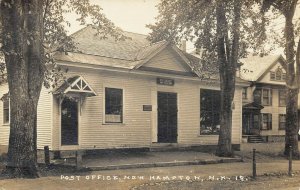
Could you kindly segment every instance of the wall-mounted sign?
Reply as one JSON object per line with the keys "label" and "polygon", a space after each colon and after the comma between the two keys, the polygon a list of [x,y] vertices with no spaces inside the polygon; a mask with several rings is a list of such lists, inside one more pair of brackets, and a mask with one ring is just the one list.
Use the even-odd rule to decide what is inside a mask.
{"label": "wall-mounted sign", "polygon": [[174,79],[161,78],[157,78],[157,84],[161,85],[174,86],[175,82]]}
{"label": "wall-mounted sign", "polygon": [[152,105],[143,105],[143,111],[152,111]]}

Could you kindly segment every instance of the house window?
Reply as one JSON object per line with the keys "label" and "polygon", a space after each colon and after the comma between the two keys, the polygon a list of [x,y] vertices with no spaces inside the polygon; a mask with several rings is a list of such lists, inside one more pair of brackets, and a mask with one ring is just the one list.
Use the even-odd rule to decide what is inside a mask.
{"label": "house window", "polygon": [[243,87],[245,88],[242,88],[242,97],[243,99],[247,99],[247,87]]}
{"label": "house window", "polygon": [[279,130],[285,130],[286,120],[286,115],[284,114],[279,114]]}
{"label": "house window", "polygon": [[286,90],[279,90],[279,106],[286,106]]}
{"label": "house window", "polygon": [[4,124],[8,124],[10,121],[10,107],[9,98],[8,94],[4,94],[2,98],[3,104],[3,122]]}
{"label": "house window", "polygon": [[262,104],[265,105],[272,105],[272,89],[262,89]]}
{"label": "house window", "polygon": [[278,67],[275,72],[273,71],[270,72],[270,80],[275,81],[282,81],[282,82],[286,80],[286,73],[283,72],[282,68]]}
{"label": "house window", "polygon": [[110,88],[105,88],[105,122],[108,123],[122,123],[123,121],[123,91],[122,89]]}
{"label": "house window", "polygon": [[265,113],[263,114],[262,115],[263,119],[262,124],[262,130],[272,130],[272,114],[267,113],[267,114]]}
{"label": "house window", "polygon": [[220,106],[221,100],[220,91],[215,90],[211,90],[201,89],[200,94],[200,134],[203,135],[217,135],[219,134],[220,126]]}

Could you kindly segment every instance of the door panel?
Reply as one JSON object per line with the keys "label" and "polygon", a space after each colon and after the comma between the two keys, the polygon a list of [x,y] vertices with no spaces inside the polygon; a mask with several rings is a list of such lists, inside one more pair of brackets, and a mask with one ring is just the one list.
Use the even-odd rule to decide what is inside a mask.
{"label": "door panel", "polygon": [[77,102],[73,101],[69,99],[64,99],[61,105],[61,145],[78,145],[78,109]]}
{"label": "door panel", "polygon": [[177,93],[158,92],[158,142],[171,143],[176,143],[177,141]]}

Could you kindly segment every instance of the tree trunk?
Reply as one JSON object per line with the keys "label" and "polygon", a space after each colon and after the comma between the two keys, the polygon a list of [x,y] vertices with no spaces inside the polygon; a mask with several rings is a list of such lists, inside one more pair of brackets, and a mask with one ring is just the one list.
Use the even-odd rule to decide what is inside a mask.
{"label": "tree trunk", "polygon": [[298,141],[298,132],[299,128],[298,123],[298,114],[297,110],[298,106],[298,92],[299,92],[297,83],[297,79],[295,75],[296,73],[294,63],[295,65],[295,56],[294,47],[295,43],[294,38],[294,27],[292,22],[294,13],[294,11],[290,11],[285,14],[286,23],[285,28],[285,32],[286,48],[285,46],[287,65],[286,70],[287,74],[287,78],[286,82],[287,86],[287,97],[286,102],[287,100],[286,113],[286,128],[285,145],[285,149],[284,154],[288,156],[290,149],[290,145],[292,148],[293,156],[299,158]]}
{"label": "tree trunk", "polygon": [[3,27],[2,37],[4,42],[3,46],[7,71],[9,89],[10,105],[10,130],[8,154],[8,159],[6,173],[14,177],[38,177],[37,168],[36,126],[37,105],[43,81],[44,74],[42,39],[42,21],[41,17],[42,13],[42,1],[36,0],[23,1],[3,0],[0,8]]}
{"label": "tree trunk", "polygon": [[234,28],[231,48],[228,39],[228,29],[225,10],[225,3],[220,0],[217,5],[216,11],[217,17],[217,30],[218,42],[217,46],[218,50],[218,58],[220,77],[221,101],[221,124],[219,137],[218,146],[216,154],[219,156],[233,156],[232,145],[232,109],[235,87],[236,68],[238,56],[239,46],[240,33],[239,32],[240,28],[240,24],[241,2],[238,0],[234,0],[234,21],[233,19]]}
{"label": "tree trunk", "polygon": [[220,76],[221,99],[220,122],[220,131],[217,150],[216,155],[221,156],[231,156],[232,154],[231,134],[232,124],[232,110],[231,112],[232,104],[234,87],[235,73],[232,73],[232,70],[230,66],[230,60],[227,59],[229,49],[227,45],[225,48],[226,39],[228,31],[226,18],[225,13],[224,5],[222,1],[218,1],[216,10],[217,22],[217,33],[218,39],[217,46],[218,60]]}

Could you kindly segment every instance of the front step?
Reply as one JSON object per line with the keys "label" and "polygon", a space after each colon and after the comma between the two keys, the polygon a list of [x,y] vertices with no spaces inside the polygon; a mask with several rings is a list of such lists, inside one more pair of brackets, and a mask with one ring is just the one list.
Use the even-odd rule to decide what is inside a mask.
{"label": "front step", "polygon": [[152,145],[151,143],[150,150],[150,151],[155,152],[173,151],[175,151],[179,149],[178,144],[176,143],[153,143]]}
{"label": "front step", "polygon": [[265,142],[263,138],[261,136],[257,135],[250,135],[252,136],[248,136],[248,143],[264,143]]}

